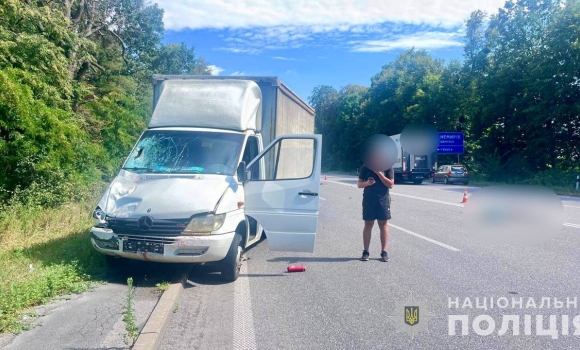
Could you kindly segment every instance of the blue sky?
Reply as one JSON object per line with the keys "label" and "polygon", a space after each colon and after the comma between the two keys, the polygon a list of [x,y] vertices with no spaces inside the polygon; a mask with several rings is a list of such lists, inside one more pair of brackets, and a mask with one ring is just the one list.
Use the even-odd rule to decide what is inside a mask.
{"label": "blue sky", "polygon": [[195,47],[197,55],[203,57],[213,70],[214,74],[229,75],[278,76],[303,99],[307,99],[314,87],[320,85],[331,85],[337,88],[350,84],[369,86],[371,77],[379,72],[383,65],[394,60],[400,52],[412,47],[428,49],[433,56],[449,60],[462,58],[464,22],[471,12],[478,9],[494,14],[503,4],[504,0],[415,0],[411,2],[387,0],[319,0],[315,2],[308,0],[281,1],[275,0],[157,0],[158,5],[165,10],[165,43],[182,42]]}

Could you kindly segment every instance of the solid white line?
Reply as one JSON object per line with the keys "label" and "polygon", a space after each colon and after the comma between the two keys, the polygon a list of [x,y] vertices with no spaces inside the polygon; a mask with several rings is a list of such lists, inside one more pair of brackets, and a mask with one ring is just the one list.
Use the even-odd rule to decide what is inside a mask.
{"label": "solid white line", "polygon": [[[403,194],[392,192],[390,192],[391,195],[404,197],[409,198],[426,201],[435,203],[447,205],[459,207],[464,207],[464,205],[460,203],[455,203],[431,199]],[[574,228],[580,228],[580,225],[577,224],[565,223],[562,225]],[[325,182],[330,182],[336,184],[352,187],[356,187],[356,186],[339,182],[331,181],[326,180],[328,181]],[[569,205],[564,205],[567,206]]]}
{"label": "solid white line", "polygon": [[445,244],[440,242],[424,236],[413,232],[398,226],[389,223],[388,226],[392,227],[399,230],[414,236],[422,239],[440,246],[450,250],[458,252],[460,250],[451,246]]}
{"label": "solid white line", "polygon": [[233,334],[233,346],[234,350],[257,350],[253,315],[249,281],[249,277],[245,276],[247,273],[247,263],[243,261],[240,271],[240,276],[234,284],[234,301]]}
{"label": "solid white line", "polygon": [[326,199],[322,197],[319,197],[321,200],[326,201]]}
{"label": "solid white line", "polygon": [[569,227],[576,228],[580,229],[580,224],[566,223],[565,223],[562,225]]}
{"label": "solid white line", "polygon": [[460,203],[455,203],[444,201],[437,200],[420,197],[392,192],[390,192],[391,195],[400,196],[415,199],[431,202],[448,205],[452,206],[463,207],[464,207],[464,205]]}
{"label": "solid white line", "polygon": [[[464,205],[460,203],[455,203],[437,200],[420,197],[410,195],[402,194],[394,192],[390,192],[391,195],[404,197],[421,200],[431,202],[442,204],[459,207],[464,207]],[[354,185],[346,184],[341,182],[329,181],[328,180],[325,182],[329,182],[346,186],[353,187],[357,187]]]}
{"label": "solid white line", "polygon": [[580,208],[580,206],[566,205],[563,206],[565,207]]}

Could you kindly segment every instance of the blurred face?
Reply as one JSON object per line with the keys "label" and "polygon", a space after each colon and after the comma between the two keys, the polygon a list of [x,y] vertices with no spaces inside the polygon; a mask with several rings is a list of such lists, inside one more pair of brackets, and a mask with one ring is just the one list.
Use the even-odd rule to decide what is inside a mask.
{"label": "blurred face", "polygon": [[387,158],[384,154],[380,149],[377,148],[370,151],[369,154],[367,163],[367,167],[372,170],[377,171],[384,171],[388,169]]}
{"label": "blurred face", "polygon": [[373,136],[367,140],[367,144],[365,149],[364,158],[365,165],[370,169],[374,171],[385,171],[392,167],[396,160],[397,154],[397,150],[395,142],[389,137],[379,134]]}

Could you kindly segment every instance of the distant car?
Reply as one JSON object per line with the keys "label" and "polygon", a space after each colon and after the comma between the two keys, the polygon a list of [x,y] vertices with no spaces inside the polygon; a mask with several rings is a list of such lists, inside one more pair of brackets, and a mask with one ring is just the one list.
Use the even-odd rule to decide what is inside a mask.
{"label": "distant car", "polygon": [[463,165],[457,164],[455,165],[443,165],[438,168],[435,172],[432,177],[432,182],[434,183],[441,182],[445,184],[449,184],[460,183],[468,186],[469,180],[469,173]]}

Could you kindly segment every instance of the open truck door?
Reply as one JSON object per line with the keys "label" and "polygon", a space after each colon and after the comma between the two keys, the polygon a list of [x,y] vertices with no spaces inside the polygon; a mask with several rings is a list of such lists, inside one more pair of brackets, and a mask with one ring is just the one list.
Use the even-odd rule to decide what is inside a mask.
{"label": "open truck door", "polygon": [[[242,175],[244,184],[245,198],[245,214],[255,219],[263,228],[267,236],[270,250],[275,251],[310,252],[314,251],[319,209],[319,193],[320,187],[322,135],[287,135],[278,137],[247,165],[246,173]],[[251,174],[257,174],[253,171],[254,166],[263,167],[263,172],[259,179],[251,178]]]}

